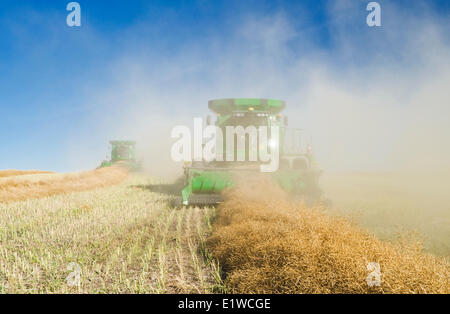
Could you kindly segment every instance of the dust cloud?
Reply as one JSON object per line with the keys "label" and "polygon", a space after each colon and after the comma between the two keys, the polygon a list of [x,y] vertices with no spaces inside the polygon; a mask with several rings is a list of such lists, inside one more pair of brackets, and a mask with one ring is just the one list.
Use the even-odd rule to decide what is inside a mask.
{"label": "dust cloud", "polygon": [[[290,127],[306,128],[313,137],[315,155],[321,168],[330,171],[448,171],[450,154],[450,125],[447,121],[450,112],[450,57],[447,26],[425,10],[419,15],[392,4],[383,6],[383,26],[379,29],[368,28],[362,21],[365,15],[349,1],[327,7],[331,40],[326,50],[318,43],[314,32],[281,12],[268,16],[246,16],[235,28],[227,41],[212,40],[188,43],[177,52],[155,61],[153,57],[130,51],[113,66],[111,71],[116,78],[114,86],[96,93],[96,100],[107,106],[108,115],[94,115],[101,133],[119,139],[132,139],[138,141],[139,154],[148,172],[157,175],[175,175],[181,173],[181,165],[171,161],[170,148],[175,140],[170,138],[171,128],[181,124],[193,128],[193,117],[204,117],[208,114],[207,101],[214,98],[245,97],[266,97],[286,100]],[[293,47],[293,41],[302,43]]]}

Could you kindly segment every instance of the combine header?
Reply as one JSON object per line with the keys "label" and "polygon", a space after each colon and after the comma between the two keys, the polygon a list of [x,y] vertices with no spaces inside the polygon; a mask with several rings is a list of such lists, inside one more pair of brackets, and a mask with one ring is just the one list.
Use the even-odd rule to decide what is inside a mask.
{"label": "combine header", "polygon": [[[277,170],[264,174],[270,177],[283,189],[293,196],[302,198],[308,201],[319,201],[322,193],[319,187],[318,182],[321,172],[317,167],[313,159],[311,144],[311,140],[304,130],[287,128],[288,118],[280,113],[285,109],[285,101],[269,99],[258,99],[238,98],[213,100],[209,102],[209,108],[217,117],[215,126],[221,129],[224,135],[229,127],[245,129],[250,126],[269,128],[273,126],[278,127],[279,135],[277,139],[268,137],[266,149],[277,149],[279,161]],[[181,193],[181,202],[185,205],[204,204],[216,204],[222,201],[221,192],[226,189],[235,185],[237,176],[248,178],[251,173],[260,172],[261,166],[266,163],[259,161],[249,161],[250,150],[249,146],[251,141],[249,133],[233,134],[233,151],[229,151],[225,138],[223,140],[224,155],[234,155],[235,159],[231,161],[224,157],[222,161],[195,161],[185,164],[184,171],[184,177],[185,186]],[[238,136],[246,138],[245,146],[236,145]],[[239,155],[245,157],[243,161],[236,161],[236,159]],[[212,125],[211,117],[208,116],[206,124]],[[256,150],[261,151],[260,144]]]}
{"label": "combine header", "polygon": [[128,168],[133,171],[138,171],[140,168],[140,164],[136,160],[135,156],[136,142],[132,141],[110,141],[111,149],[111,157],[110,161],[103,161],[100,168],[113,166],[114,165],[122,165]]}

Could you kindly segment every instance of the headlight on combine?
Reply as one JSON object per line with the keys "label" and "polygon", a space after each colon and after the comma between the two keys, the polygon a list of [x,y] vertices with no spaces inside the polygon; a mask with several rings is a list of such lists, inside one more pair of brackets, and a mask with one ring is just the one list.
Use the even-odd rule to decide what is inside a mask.
{"label": "headlight on combine", "polygon": [[273,139],[269,141],[269,145],[271,148],[275,148],[278,147],[278,141],[274,139]]}

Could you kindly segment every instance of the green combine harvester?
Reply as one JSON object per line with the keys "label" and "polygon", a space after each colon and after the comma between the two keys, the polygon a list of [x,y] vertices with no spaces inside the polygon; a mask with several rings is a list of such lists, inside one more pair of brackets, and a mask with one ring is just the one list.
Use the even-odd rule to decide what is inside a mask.
{"label": "green combine harvester", "polygon": [[[236,145],[237,137],[243,135],[234,134],[233,152],[227,151],[226,139],[225,135],[227,127],[234,127],[241,126],[245,128],[252,126],[258,128],[262,126],[268,127],[277,126],[279,130],[279,139],[269,138],[265,149],[271,151],[273,143],[278,146],[279,156],[279,166],[276,171],[265,173],[284,190],[294,197],[304,199],[308,201],[320,201],[322,193],[318,183],[321,172],[314,161],[311,146],[311,140],[304,130],[287,128],[287,117],[280,114],[285,108],[285,101],[269,99],[258,99],[238,98],[236,99],[221,99],[209,101],[209,108],[217,117],[215,126],[221,129],[223,134],[223,147],[224,155],[230,153],[236,157],[240,155],[245,156],[244,161],[228,161],[224,156],[222,161],[193,161],[185,164],[184,171],[184,188],[181,193],[181,201],[183,205],[199,205],[216,204],[222,201],[221,193],[226,189],[234,186],[236,175],[249,175],[253,172],[260,172],[260,166],[266,163],[259,161],[249,161],[249,134],[246,133],[245,147]],[[205,124],[212,125],[211,119],[209,115]],[[258,150],[262,148],[258,144]]]}
{"label": "green combine harvester", "polygon": [[111,149],[111,157],[109,161],[103,161],[100,168],[106,167],[110,167],[115,165],[119,165],[127,167],[130,171],[139,171],[141,167],[139,163],[136,160],[135,154],[136,146],[136,141],[110,141]]}

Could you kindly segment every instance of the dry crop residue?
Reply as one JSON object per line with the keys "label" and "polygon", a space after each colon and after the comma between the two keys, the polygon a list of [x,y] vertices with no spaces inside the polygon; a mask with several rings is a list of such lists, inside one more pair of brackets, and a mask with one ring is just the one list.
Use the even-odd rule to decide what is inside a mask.
{"label": "dry crop residue", "polygon": [[72,192],[85,191],[96,188],[109,186],[120,183],[127,177],[128,173],[126,170],[118,167],[111,167],[96,170],[77,173],[59,174],[40,174],[0,178],[0,202],[11,202],[35,198],[44,197],[57,194]]}
{"label": "dry crop residue", "polygon": [[0,178],[15,176],[30,175],[34,174],[38,174],[53,173],[51,172],[35,170],[28,170],[24,171],[20,170],[0,170]]}
{"label": "dry crop residue", "polygon": [[[419,244],[405,243],[391,243],[380,241],[364,230],[345,219],[330,216],[320,207],[308,208],[302,204],[289,201],[284,193],[269,183],[252,183],[247,181],[245,185],[240,185],[228,194],[227,200],[220,205],[213,235],[207,240],[208,248],[219,261],[224,271],[225,284],[232,293],[449,293],[450,266],[446,260],[423,253]],[[379,286],[369,286],[366,281],[370,273],[366,266],[372,262],[380,264],[381,282]]]}

